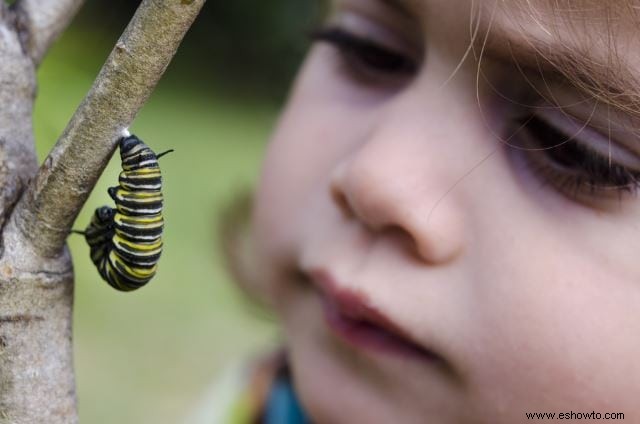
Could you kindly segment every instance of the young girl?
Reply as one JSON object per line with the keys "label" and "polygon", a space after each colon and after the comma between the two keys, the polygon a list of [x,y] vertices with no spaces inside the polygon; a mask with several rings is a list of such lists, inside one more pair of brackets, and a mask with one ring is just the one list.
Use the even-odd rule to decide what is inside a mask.
{"label": "young girl", "polygon": [[255,413],[244,415],[243,422],[386,423],[514,423],[534,419],[623,419],[640,423],[640,260],[640,199],[635,195],[640,181],[640,147],[636,131],[640,123],[640,5],[637,1],[569,0],[334,0],[309,52],[269,146],[253,201],[248,255],[235,253],[234,265],[243,284],[277,314],[283,327],[284,347],[277,371],[259,373],[262,386]]}

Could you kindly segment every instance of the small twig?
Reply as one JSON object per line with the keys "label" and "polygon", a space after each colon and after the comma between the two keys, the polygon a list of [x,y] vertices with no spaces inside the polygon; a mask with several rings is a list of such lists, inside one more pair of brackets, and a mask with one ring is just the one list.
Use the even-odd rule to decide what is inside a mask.
{"label": "small twig", "polygon": [[89,93],[77,110],[63,133],[14,210],[14,218],[25,239],[32,245],[37,254],[50,258],[60,252],[76,217],[102,172],[115,148],[117,140],[124,128],[128,127],[153,90],[177,49],[183,37],[206,0],[144,0],[107,60]]}
{"label": "small twig", "polygon": [[28,53],[36,65],[39,64],[49,48],[71,21],[85,0],[18,0],[12,7],[18,17],[20,24],[19,30],[24,32],[21,37]]}

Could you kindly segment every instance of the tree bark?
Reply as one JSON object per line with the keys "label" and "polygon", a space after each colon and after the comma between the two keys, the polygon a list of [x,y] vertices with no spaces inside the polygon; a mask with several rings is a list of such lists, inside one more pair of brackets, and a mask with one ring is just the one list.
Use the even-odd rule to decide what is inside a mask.
{"label": "tree bark", "polygon": [[35,64],[39,64],[51,45],[68,25],[78,10],[84,2],[84,0],[19,0],[13,9],[15,15],[18,20],[19,24],[17,28],[22,39],[24,48]]}
{"label": "tree bark", "polygon": [[47,50],[81,5],[82,0],[20,0],[10,7],[0,0],[0,105],[0,194],[0,423],[75,423],[77,416],[71,337],[73,274],[71,261],[65,242],[74,220],[111,156],[122,130],[128,127],[154,88],[205,0],[144,0],[103,67],[91,90],[78,109],[52,151],[38,170],[32,130],[32,112],[36,89],[35,70]]}

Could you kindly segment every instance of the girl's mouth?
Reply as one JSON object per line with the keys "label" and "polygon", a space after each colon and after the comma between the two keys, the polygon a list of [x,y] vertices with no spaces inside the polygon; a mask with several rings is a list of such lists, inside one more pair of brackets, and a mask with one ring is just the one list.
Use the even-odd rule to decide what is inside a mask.
{"label": "girl's mouth", "polygon": [[311,280],[319,290],[322,299],[325,319],[329,327],[340,339],[357,348],[432,361],[439,360],[439,356],[411,339],[404,331],[378,310],[367,302],[365,297],[359,293],[339,287],[326,271],[315,271],[310,273]]}

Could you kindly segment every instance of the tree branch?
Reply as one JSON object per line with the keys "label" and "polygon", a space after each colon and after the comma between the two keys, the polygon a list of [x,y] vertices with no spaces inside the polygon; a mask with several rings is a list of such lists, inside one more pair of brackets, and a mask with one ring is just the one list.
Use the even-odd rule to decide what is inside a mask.
{"label": "tree branch", "polygon": [[71,21],[80,7],[84,2],[84,0],[18,0],[13,7],[18,18],[19,25],[18,29],[21,33],[21,37],[28,53],[36,65],[38,65],[47,52],[49,48]]}
{"label": "tree branch", "polygon": [[89,93],[77,110],[60,138],[40,168],[38,174],[16,206],[13,217],[24,238],[32,245],[36,253],[45,257],[53,257],[61,252],[74,220],[105,167],[115,148],[117,140],[124,128],[128,127],[153,90],[177,49],[183,37],[206,0],[144,0],[104,65]]}

